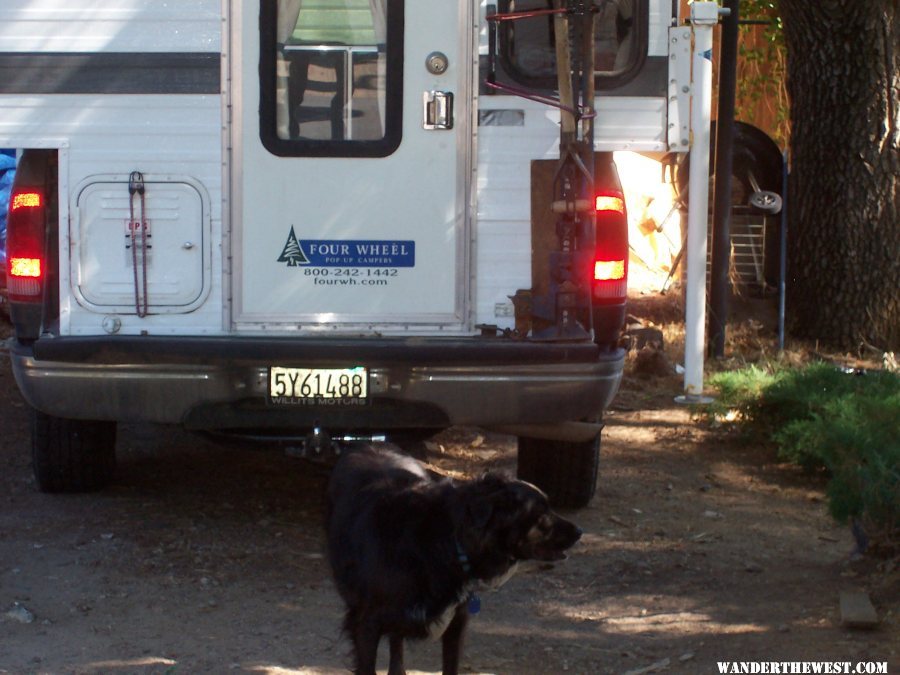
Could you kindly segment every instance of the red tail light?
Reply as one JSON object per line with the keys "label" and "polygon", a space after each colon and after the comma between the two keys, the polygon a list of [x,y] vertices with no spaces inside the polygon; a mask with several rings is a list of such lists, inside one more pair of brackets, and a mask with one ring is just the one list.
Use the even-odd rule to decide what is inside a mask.
{"label": "red tail light", "polygon": [[593,268],[593,298],[595,304],[617,304],[625,300],[627,291],[628,256],[628,238],[627,217],[624,196],[620,191],[605,191],[596,196],[596,213],[595,260]]}
{"label": "red tail light", "polygon": [[620,194],[602,194],[596,196],[595,203],[595,208],[598,214],[602,212],[605,213],[612,212],[624,215],[626,214],[624,197]]}
{"label": "red tail light", "polygon": [[13,195],[10,204],[10,210],[14,211],[25,208],[41,208],[43,205],[43,197],[42,193],[34,191],[19,191]]}
{"label": "red tail light", "polygon": [[7,226],[7,288],[10,301],[35,302],[41,299],[45,267],[45,196],[43,188],[19,186],[13,190],[10,201],[9,219]]}

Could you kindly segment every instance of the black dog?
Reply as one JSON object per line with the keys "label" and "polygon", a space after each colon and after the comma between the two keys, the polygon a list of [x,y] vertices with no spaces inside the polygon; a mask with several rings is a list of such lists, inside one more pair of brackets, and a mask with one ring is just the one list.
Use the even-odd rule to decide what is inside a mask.
{"label": "black dog", "polygon": [[457,482],[426,471],[412,458],[366,447],[343,455],[335,466],[328,489],[327,529],[329,556],[336,585],[347,606],[345,627],[353,642],[357,674],[375,674],[377,646],[383,634],[390,638],[390,675],[403,674],[403,639],[442,636],[443,674],[458,673],[462,637],[470,611],[477,611],[475,590],[484,584],[497,585],[511,576],[519,560],[559,561],[582,534],[578,527],[550,511],[546,496],[533,485],[492,474],[468,482]]}

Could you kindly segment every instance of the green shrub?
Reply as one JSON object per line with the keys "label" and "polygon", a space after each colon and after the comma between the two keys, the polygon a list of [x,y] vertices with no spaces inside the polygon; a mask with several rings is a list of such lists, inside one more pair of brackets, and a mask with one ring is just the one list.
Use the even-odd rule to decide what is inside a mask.
{"label": "green shrub", "polygon": [[719,390],[719,396],[707,407],[706,412],[716,418],[727,418],[732,411],[736,411],[741,428],[752,436],[759,435],[771,440],[772,429],[767,428],[768,421],[764,415],[759,415],[758,404],[766,390],[782,377],[786,371],[771,371],[752,365],[740,370],[717,373],[710,378],[710,385]]}
{"label": "green shrub", "polygon": [[780,457],[809,469],[825,469],[829,476],[828,494],[830,511],[839,521],[858,520],[869,530],[891,536],[900,529],[900,376],[886,371],[850,373],[821,362],[804,368],[768,371],[755,367],[715,375],[710,381],[721,392],[712,412],[719,415],[726,409],[737,409],[742,428],[753,436],[774,440]]}
{"label": "green shrub", "polygon": [[775,435],[782,456],[805,466],[824,465],[830,476],[828,491],[830,509],[833,516],[841,521],[853,518],[867,521],[871,526],[893,530],[900,526],[900,410],[900,392],[880,399],[867,394],[853,393],[823,403],[821,412],[814,413],[807,419],[794,420]]}

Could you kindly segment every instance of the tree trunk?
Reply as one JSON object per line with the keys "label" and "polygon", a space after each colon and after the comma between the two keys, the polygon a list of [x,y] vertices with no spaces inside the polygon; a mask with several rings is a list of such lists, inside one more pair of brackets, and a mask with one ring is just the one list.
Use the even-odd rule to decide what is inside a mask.
{"label": "tree trunk", "polygon": [[795,336],[819,340],[834,347],[856,349],[867,343],[885,350],[900,350],[900,208],[898,204],[900,176],[900,31],[897,0],[780,0],[787,54],[788,90],[791,101],[791,175],[789,185],[788,311],[790,332]]}

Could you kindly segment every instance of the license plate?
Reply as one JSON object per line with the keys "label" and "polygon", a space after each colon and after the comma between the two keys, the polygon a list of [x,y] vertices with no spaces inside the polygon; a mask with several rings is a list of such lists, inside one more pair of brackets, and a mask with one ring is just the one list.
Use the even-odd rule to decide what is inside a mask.
{"label": "license plate", "polygon": [[278,367],[269,367],[269,380],[268,397],[271,403],[293,405],[362,405],[368,401],[368,374],[365,368],[361,367],[334,369],[321,369]]}

